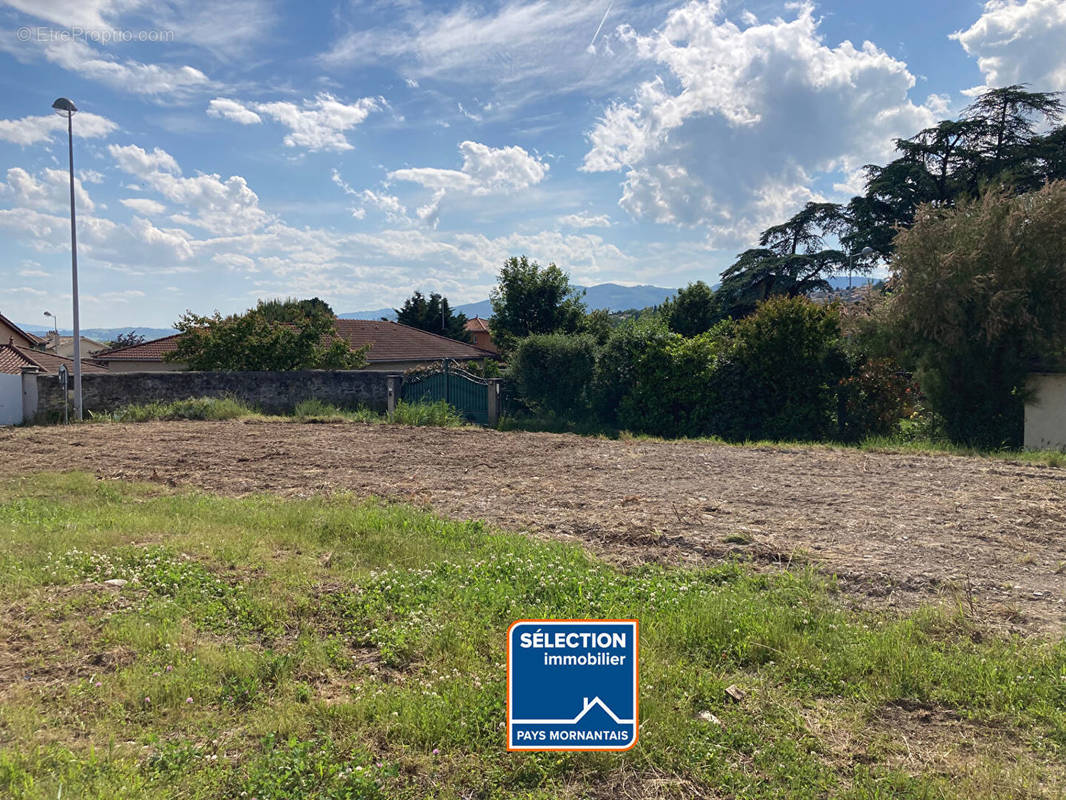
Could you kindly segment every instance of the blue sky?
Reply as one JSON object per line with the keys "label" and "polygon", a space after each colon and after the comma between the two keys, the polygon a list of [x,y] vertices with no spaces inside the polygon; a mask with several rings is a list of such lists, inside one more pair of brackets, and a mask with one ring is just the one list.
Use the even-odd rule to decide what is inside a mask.
{"label": "blue sky", "polygon": [[560,264],[579,283],[619,282],[679,286],[696,279],[714,280],[765,226],[781,221],[809,199],[845,200],[860,187],[860,166],[889,157],[893,140],[959,111],[979,87],[1024,82],[1041,91],[1066,89],[1066,4],[1060,0],[969,2],[678,2],[515,0],[475,3],[434,3],[415,0],[285,4],[263,0],[209,2],[121,0],[16,0],[0,4],[0,267],[0,312],[22,322],[41,322],[46,308],[70,326],[69,236],[65,132],[50,103],[61,94],[74,99],[83,326],[170,325],[184,310],[238,312],[262,297],[319,295],[340,312],[399,304],[412,290],[441,291],[457,304],[486,297],[502,259],[519,254]]}

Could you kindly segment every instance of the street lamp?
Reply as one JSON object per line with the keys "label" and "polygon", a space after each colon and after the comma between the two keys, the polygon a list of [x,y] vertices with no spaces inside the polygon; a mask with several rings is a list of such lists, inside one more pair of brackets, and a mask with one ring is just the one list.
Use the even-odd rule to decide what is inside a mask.
{"label": "street lamp", "polygon": [[58,341],[58,336],[57,317],[49,311],[44,311],[43,314],[44,316],[49,317],[53,319],[54,329]]}
{"label": "street lamp", "polygon": [[78,286],[74,175],[73,156],[72,118],[77,109],[71,100],[60,97],[52,105],[58,114],[66,116],[68,123],[68,142],[72,256],[73,339],[74,373],[74,394],[75,418],[80,422],[83,418],[80,346],[79,302]]}
{"label": "street lamp", "polygon": [[[852,277],[855,255],[856,255],[853,251],[849,259],[849,282],[848,287],[850,292],[852,286]],[[864,257],[870,256],[874,251],[871,247],[867,246],[862,249],[860,254]]]}

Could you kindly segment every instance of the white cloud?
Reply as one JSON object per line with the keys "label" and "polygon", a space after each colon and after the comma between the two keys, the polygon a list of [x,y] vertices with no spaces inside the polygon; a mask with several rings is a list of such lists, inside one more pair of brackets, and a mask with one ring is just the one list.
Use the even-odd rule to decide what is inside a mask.
{"label": "white cloud", "polygon": [[192,92],[209,89],[213,83],[202,71],[187,65],[147,64],[133,60],[119,61],[107,57],[80,40],[57,40],[44,45],[41,51],[47,60],[82,77],[98,81],[114,88],[131,93],[152,96],[172,95],[183,96]]}
{"label": "white cloud", "polygon": [[207,111],[208,116],[228,119],[245,125],[262,123],[261,117],[253,111],[240,103],[231,99],[223,98],[215,98],[210,101]]}
{"label": "white cloud", "polygon": [[597,227],[610,227],[611,223],[607,214],[594,215],[584,212],[574,214],[566,215],[559,217],[559,222],[562,226],[579,229]]}
{"label": "white cloud", "polygon": [[[66,118],[53,113],[48,115],[36,116],[29,116],[13,120],[0,120],[0,139],[24,146],[51,140],[59,130],[66,134],[67,122]],[[104,117],[86,112],[75,113],[73,126],[75,136],[79,138],[96,138],[105,137],[119,128],[117,124]]]}
{"label": "white cloud", "polygon": [[549,166],[518,146],[495,148],[474,141],[464,141],[458,146],[463,158],[463,164],[459,170],[426,167],[394,170],[388,174],[389,180],[414,182],[433,190],[468,191],[475,195],[506,194],[518,191],[540,182],[546,177]]}
{"label": "white cloud", "polygon": [[124,198],[119,201],[124,205],[137,213],[150,216],[163,214],[166,210],[166,206],[156,201],[146,198]]}
{"label": "white cloud", "polygon": [[131,174],[172,202],[187,209],[189,213],[177,213],[171,218],[180,225],[193,224],[218,235],[229,235],[252,232],[270,222],[270,216],[258,206],[258,197],[242,176],[232,176],[224,180],[217,174],[199,174],[194,177],[184,177],[175,159],[167,152],[156,148],[150,153],[135,145],[124,146],[110,145],[109,151],[119,168]]}
{"label": "white cloud", "polygon": [[[991,0],[985,4],[983,14],[966,30],[955,33],[951,37],[959,42],[969,55],[976,58],[987,87],[997,88],[1027,82],[1035,91],[1058,91],[1066,86],[1066,4],[1060,0]],[[979,91],[985,87],[977,87],[974,91]]]}
{"label": "white cloud", "polygon": [[[64,170],[45,168],[37,179],[21,167],[7,169],[6,182],[0,182],[0,198],[10,199],[16,206],[42,211],[60,211],[69,210],[69,172]],[[86,213],[92,213],[95,206],[79,178],[75,176],[75,200],[77,209]]]}
{"label": "white cloud", "polygon": [[285,146],[306,148],[311,151],[340,151],[354,149],[344,134],[366,120],[369,114],[386,106],[383,98],[366,97],[349,104],[336,99],[333,95],[323,92],[299,105],[285,101],[245,104],[226,98],[215,98],[209,105],[207,114],[222,117],[245,124],[253,124],[261,121],[260,114],[272,118],[291,130],[283,139]]}
{"label": "white cloud", "polygon": [[589,134],[590,146],[581,169],[591,172],[625,170],[620,206],[635,218],[708,229],[711,239],[725,246],[744,245],[755,231],[791,212],[794,206],[816,195],[807,187],[820,175],[843,175],[891,153],[893,137],[910,135],[934,121],[930,108],[914,105],[907,96],[916,81],[904,65],[867,41],[858,49],[848,41],[831,48],[824,43],[810,4],[798,7],[794,18],[740,28],[723,17],[718,3],[695,0],[669,13],[663,26],[646,36],[625,28],[621,35],[644,60],[669,70],[669,80],[659,77],[640,83],[629,102],[612,104]]}
{"label": "white cloud", "polygon": [[[598,0],[589,3],[569,0],[509,0],[493,5],[463,3],[442,12],[437,5],[408,0],[385,27],[355,28],[340,37],[320,59],[327,68],[393,63],[410,80],[434,79],[489,86],[503,98],[498,110],[511,110],[533,98],[574,90],[601,91],[613,86],[632,64],[628,56],[611,51],[618,19],[642,19],[663,3]],[[351,25],[360,26],[364,15],[352,14]],[[598,32],[594,46],[589,43]]]}
{"label": "white cloud", "polygon": [[4,0],[5,4],[32,16],[64,26],[97,29],[109,29],[114,18],[122,12],[140,6],[140,0]]}

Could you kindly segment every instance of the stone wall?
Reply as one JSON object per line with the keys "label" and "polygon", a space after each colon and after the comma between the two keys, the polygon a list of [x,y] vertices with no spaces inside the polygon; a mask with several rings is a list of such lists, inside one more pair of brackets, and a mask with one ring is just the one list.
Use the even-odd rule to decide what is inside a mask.
{"label": "stone wall", "polygon": [[[287,413],[300,401],[314,398],[342,408],[365,406],[380,412],[386,411],[388,399],[388,376],[397,374],[383,371],[342,371],[308,370],[284,372],[181,372],[86,374],[82,375],[83,407],[86,413],[112,411],[127,405],[201,397],[234,397],[267,413]],[[47,415],[62,414],[63,390],[55,376],[38,375],[37,380],[38,414]]]}

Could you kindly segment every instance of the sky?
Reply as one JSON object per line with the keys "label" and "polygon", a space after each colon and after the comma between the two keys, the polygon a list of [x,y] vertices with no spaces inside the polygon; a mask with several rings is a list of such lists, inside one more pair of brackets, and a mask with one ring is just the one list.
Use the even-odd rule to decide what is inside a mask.
{"label": "sky", "polygon": [[861,166],[890,159],[893,141],[959,112],[982,87],[1024,83],[1040,91],[1066,90],[1066,0],[935,0],[780,2],[592,0],[515,0],[455,3],[396,0],[284,3],[273,0],[7,0],[0,10],[0,313],[19,322],[71,324],[69,196],[66,121],[50,109],[56,96],[73,99],[81,318],[82,327],[169,326],[185,311],[236,313],[267,297],[320,297],[342,312],[400,305],[414,290],[443,292],[455,305],[487,298],[503,260],[515,254],[557,264],[581,285],[609,282],[675,287],[716,277],[768,226],[784,220],[809,200],[844,201],[861,189]]}

